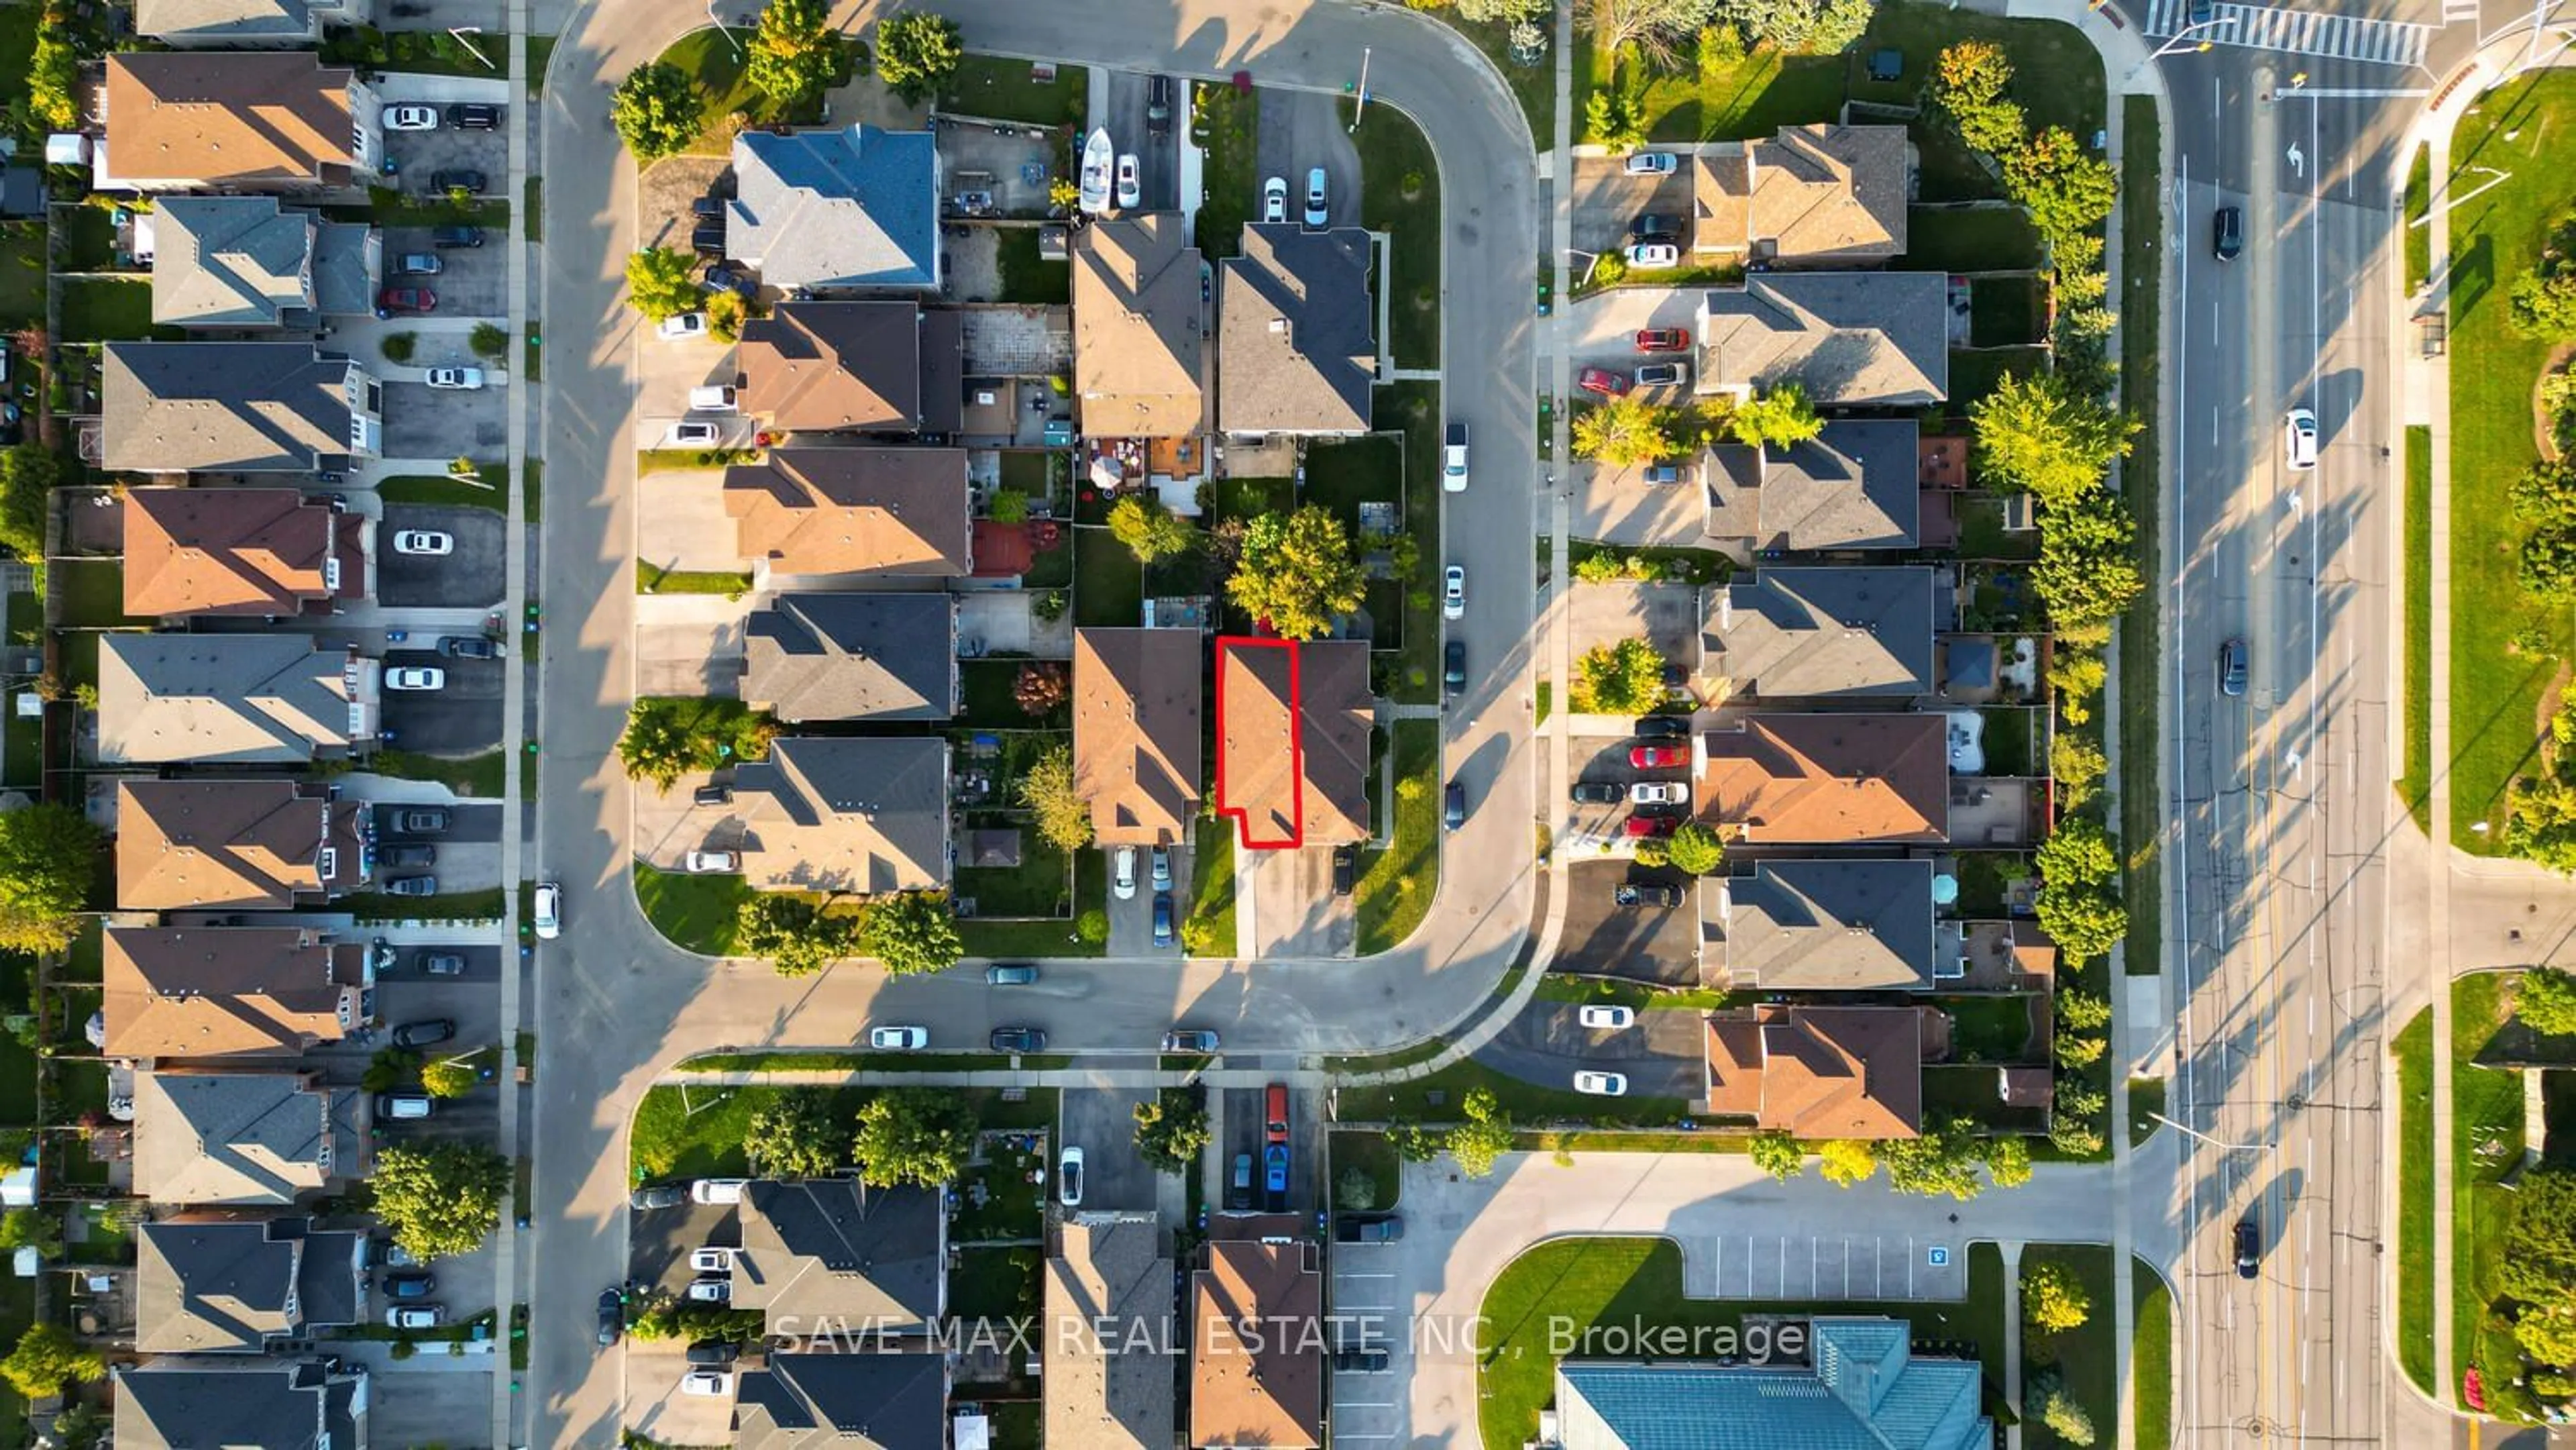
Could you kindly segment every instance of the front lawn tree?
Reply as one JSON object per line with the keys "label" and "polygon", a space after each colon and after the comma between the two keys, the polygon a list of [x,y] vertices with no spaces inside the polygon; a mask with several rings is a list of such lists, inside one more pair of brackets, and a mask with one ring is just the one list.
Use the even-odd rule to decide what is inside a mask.
{"label": "front lawn tree", "polygon": [[1141,564],[1151,564],[1160,559],[1184,552],[1192,542],[1193,528],[1153,499],[1132,496],[1120,499],[1110,510],[1106,523],[1113,538],[1129,549]]}
{"label": "front lawn tree", "polygon": [[1578,25],[1591,32],[1600,53],[1611,55],[1633,48],[1638,57],[1656,68],[1670,70],[1679,64],[1682,44],[1694,37],[1714,9],[1709,0],[1576,0],[1581,6],[1576,15]]}
{"label": "front lawn tree", "polygon": [[683,151],[698,135],[702,122],[698,90],[688,73],[676,66],[655,60],[635,69],[612,94],[612,124],[640,165]]}
{"label": "front lawn tree", "polygon": [[1656,462],[1675,455],[1680,450],[1674,434],[1675,413],[1631,395],[1614,399],[1576,415],[1572,424],[1572,447],[1577,457],[1622,467]]}
{"label": "front lawn tree", "polygon": [[878,25],[874,46],[877,75],[909,104],[917,104],[931,94],[940,83],[957,71],[965,56],[958,24],[946,17],[922,13],[907,13],[890,17]]}
{"label": "front lawn tree", "polygon": [[1962,1202],[1975,1198],[1985,1186],[1977,1174],[1978,1146],[1973,1121],[1958,1117],[1913,1138],[1888,1140],[1880,1145],[1878,1155],[1887,1172],[1888,1186],[1896,1192],[1929,1196],[1946,1196]]}
{"label": "front lawn tree", "polygon": [[1662,703],[1664,658],[1647,640],[1634,637],[1588,649],[1577,661],[1572,707],[1580,712],[1634,715],[1648,713]]}
{"label": "front lawn tree", "polygon": [[60,804],[41,803],[0,814],[0,950],[36,953],[67,950],[76,934],[104,837],[79,810]]}
{"label": "front lawn tree", "polygon": [[2080,1328],[2088,1319],[2092,1304],[2090,1294],[2070,1266],[2053,1260],[2033,1264],[2023,1272],[2021,1294],[2025,1321],[2032,1327],[2050,1333]]}
{"label": "front lawn tree", "polygon": [[792,977],[813,975],[857,950],[852,920],[846,915],[827,914],[809,898],[791,892],[755,892],[738,910],[735,945],[744,955],[769,958],[777,975]]}
{"label": "front lawn tree", "polygon": [[1645,146],[1648,136],[1648,124],[1640,99],[1633,93],[1615,86],[1607,85],[1595,88],[1587,98],[1584,130],[1589,137],[1614,155],[1623,155]]}
{"label": "front lawn tree", "polygon": [[2118,196],[2119,178],[2107,161],[2091,152],[2064,127],[2049,127],[2031,136],[2025,144],[2002,156],[2006,191],[2028,211],[2034,227],[2045,237],[2060,238],[2089,232],[2108,217]]}
{"label": "front lawn tree", "polygon": [[890,974],[907,975],[934,972],[955,964],[965,953],[946,891],[906,891],[880,897],[869,903],[857,932],[857,945],[862,954],[876,958]]}
{"label": "front lawn tree", "polygon": [[843,72],[848,62],[848,40],[831,26],[828,5],[821,0],[772,0],[760,14],[755,34],[747,46],[746,81],[784,110],[821,95]]}
{"label": "front lawn tree", "polygon": [[1364,599],[1366,579],[1353,542],[1339,517],[1312,503],[1289,513],[1266,513],[1252,520],[1246,531],[1240,560],[1226,585],[1230,601],[1282,638],[1302,640],[1324,635],[1335,619],[1357,610]]}
{"label": "front lawn tree", "polygon": [[2003,98],[2012,77],[2012,66],[2001,46],[1986,40],[1966,40],[1947,47],[1936,57],[1931,88],[1934,104],[1947,113],[1964,142],[1974,149],[1998,157],[2019,147],[2026,127],[2020,106]]}
{"label": "front lawn tree", "polygon": [[1487,1088],[1470,1089],[1461,1103],[1462,1121],[1451,1128],[1444,1143],[1462,1173],[1471,1178],[1482,1178],[1490,1174],[1502,1154],[1513,1148],[1513,1128],[1497,1097]]}
{"label": "front lawn tree", "polygon": [[1134,1141],[1141,1157],[1160,1172],[1182,1174],[1198,1160],[1211,1137],[1206,1115],[1193,1090],[1165,1090],[1154,1100],[1133,1105]]}
{"label": "front lawn tree", "polygon": [[696,261],[691,253],[674,248],[646,247],[630,255],[625,268],[630,304],[649,321],[657,322],[697,310],[704,299],[704,289],[694,276]]}
{"label": "front lawn tree", "polygon": [[1723,840],[1714,828],[1702,822],[1692,821],[1677,828],[1666,842],[1668,865],[1694,875],[1707,875],[1717,870],[1724,860]]}
{"label": "front lawn tree", "polygon": [[832,1113],[829,1095],[818,1089],[790,1089],[755,1109],[746,1125],[743,1148],[752,1172],[766,1178],[794,1180],[826,1177],[840,1170],[848,1161],[852,1130]]}
{"label": "front lawn tree", "polygon": [[459,1140],[423,1144],[393,1143],[380,1149],[372,1179],[376,1216],[388,1226],[396,1243],[422,1261],[474,1252],[498,1226],[500,1197],[510,1187],[512,1172],[509,1162],[488,1146]]}
{"label": "front lawn tree", "polygon": [[953,1180],[964,1167],[973,1144],[975,1121],[972,1111],[955,1094],[930,1089],[898,1088],[880,1093],[860,1106],[853,1150],[866,1181],[883,1186],[914,1185],[933,1188]]}
{"label": "front lawn tree", "polygon": [[1833,1139],[1822,1144],[1818,1151],[1820,1176],[1839,1187],[1849,1187],[1865,1181],[1875,1174],[1878,1164],[1877,1145],[1869,1139]]}

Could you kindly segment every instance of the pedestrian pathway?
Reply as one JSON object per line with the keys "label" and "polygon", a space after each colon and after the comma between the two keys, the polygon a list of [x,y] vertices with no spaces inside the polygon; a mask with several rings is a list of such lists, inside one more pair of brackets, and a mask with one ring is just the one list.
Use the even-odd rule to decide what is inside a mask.
{"label": "pedestrian pathway", "polygon": [[2152,0],[2145,28],[2149,37],[2176,37],[2198,23],[2208,27],[2193,32],[2194,38],[2222,44],[2286,52],[2304,56],[2403,66],[2422,65],[2436,26],[2313,11],[2227,3],[2203,4],[2193,0]]}

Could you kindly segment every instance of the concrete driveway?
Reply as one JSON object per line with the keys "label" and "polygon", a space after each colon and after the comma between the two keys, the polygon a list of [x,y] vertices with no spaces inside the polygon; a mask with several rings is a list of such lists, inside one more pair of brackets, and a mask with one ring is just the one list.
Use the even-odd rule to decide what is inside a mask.
{"label": "concrete driveway", "polygon": [[1355,897],[1337,895],[1332,888],[1333,846],[1320,844],[1295,849],[1245,853],[1237,882],[1239,916],[1244,895],[1250,893],[1255,955],[1262,959],[1294,957],[1347,957],[1354,951],[1357,937]]}
{"label": "concrete driveway", "polygon": [[1135,1146],[1135,1107],[1158,1096],[1154,1089],[1069,1088],[1060,1093],[1058,1149],[1080,1146],[1085,1154],[1084,1191],[1080,1211],[1154,1211],[1158,1205],[1158,1172],[1145,1162]]}
{"label": "concrete driveway", "polygon": [[[1553,1088],[1569,1088],[1577,1070],[1616,1072],[1628,1076],[1628,1095],[1698,1100],[1706,1093],[1702,1014],[1691,1010],[1639,1011],[1634,1027],[1615,1032],[1580,1027],[1576,1004],[1534,1000],[1493,1039],[1475,1052],[1475,1060],[1525,1081]],[[1678,911],[1658,915],[1683,916]]]}
{"label": "concrete driveway", "polygon": [[[377,591],[380,604],[387,608],[488,608],[503,600],[509,529],[502,515],[481,508],[388,504],[378,534]],[[446,532],[453,540],[453,552],[443,556],[400,554],[393,549],[393,534],[407,529]]]}
{"label": "concrete driveway", "polygon": [[[449,1356],[442,1345],[404,1360],[378,1362],[366,1359],[365,1351],[389,1352],[392,1344],[340,1341],[333,1350],[369,1364],[369,1431],[392,1445],[473,1444],[489,1438],[490,1402],[494,1364],[490,1356]],[[450,1272],[442,1261],[442,1278]]]}
{"label": "concrete driveway", "polygon": [[1571,537],[1636,547],[1716,548],[1721,542],[1706,533],[1708,501],[1701,473],[1707,466],[1705,454],[1681,464],[1688,471],[1684,482],[1651,486],[1644,481],[1645,465],[1619,466],[1577,461],[1570,466]]}
{"label": "concrete driveway", "polygon": [[638,512],[636,547],[638,559],[667,570],[727,572],[745,571],[749,564],[737,547],[736,524],[726,511],[722,490],[724,474],[721,469],[690,469],[652,474],[648,504]]}
{"label": "concrete driveway", "polygon": [[1693,669],[1698,663],[1703,620],[1699,590],[1693,585],[1620,581],[1595,583],[1575,581],[1565,593],[1572,653],[1578,656],[1593,648],[1643,636],[1666,660]]}
{"label": "concrete driveway", "polygon": [[[1354,142],[1341,115],[1339,96],[1269,88],[1262,90],[1256,147],[1258,177],[1282,176],[1289,184],[1288,220],[1302,223],[1309,170],[1320,165],[1327,172],[1327,201],[1331,225],[1358,225],[1362,167]],[[1249,215],[1256,221],[1260,215],[1257,195]]]}
{"label": "concrete driveway", "polygon": [[496,805],[476,806],[447,806],[449,821],[447,831],[434,835],[410,835],[397,830],[398,804],[387,803],[377,806],[377,827],[381,838],[389,841],[418,840],[440,844],[496,843],[499,839],[503,822],[501,808]]}
{"label": "concrete driveway", "polygon": [[1700,926],[1695,898],[1686,894],[1685,904],[1677,909],[1619,906],[1614,899],[1617,886],[1632,880],[1681,885],[1686,879],[1677,873],[1639,868],[1625,861],[1580,862],[1569,869],[1565,926],[1552,969],[1575,974],[1610,977],[1658,986],[1695,987],[1701,983],[1697,961]]}
{"label": "concrete driveway", "polygon": [[[1109,953],[1115,956],[1178,956],[1185,950],[1179,940],[1180,925],[1190,912],[1195,848],[1186,843],[1169,848],[1174,941],[1168,946],[1155,947],[1152,934],[1152,909],[1156,890],[1153,883],[1151,847],[1135,847],[1135,891],[1131,899],[1119,900],[1113,886],[1101,903],[1110,918]],[[1112,853],[1104,879],[1115,883],[1114,848],[1106,848]],[[1090,903],[1076,902],[1076,912],[1090,908]],[[1231,952],[1231,943],[1222,949]]]}
{"label": "concrete driveway", "polygon": [[[384,382],[384,448],[386,457],[451,459],[464,454],[485,461],[503,456],[506,440],[506,392],[490,386],[475,390],[434,390],[417,381]],[[495,365],[472,357],[461,336],[446,342],[444,334],[423,334],[422,351],[466,354],[459,361],[489,368]],[[443,346],[430,344],[430,337],[441,337]]]}

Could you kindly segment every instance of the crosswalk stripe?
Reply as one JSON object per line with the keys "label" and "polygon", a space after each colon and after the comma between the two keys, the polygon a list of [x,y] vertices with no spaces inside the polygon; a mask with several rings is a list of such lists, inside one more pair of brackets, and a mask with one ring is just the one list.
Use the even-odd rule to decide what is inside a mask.
{"label": "crosswalk stripe", "polygon": [[[2217,44],[2281,51],[2301,56],[2403,66],[2421,65],[2429,44],[2432,26],[2336,13],[2237,3],[2217,3],[2206,7],[2213,23],[2195,35]],[[2188,30],[2191,0],[2150,0],[2146,29],[2147,35],[2165,39]],[[2444,22],[2477,15],[2477,0],[2443,0]]]}

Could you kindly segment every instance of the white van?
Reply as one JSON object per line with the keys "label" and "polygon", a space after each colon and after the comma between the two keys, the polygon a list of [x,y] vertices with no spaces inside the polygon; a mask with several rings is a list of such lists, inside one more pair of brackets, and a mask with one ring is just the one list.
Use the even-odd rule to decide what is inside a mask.
{"label": "white van", "polygon": [[688,404],[691,411],[730,413],[738,411],[736,387],[729,385],[701,385],[689,389]]}

